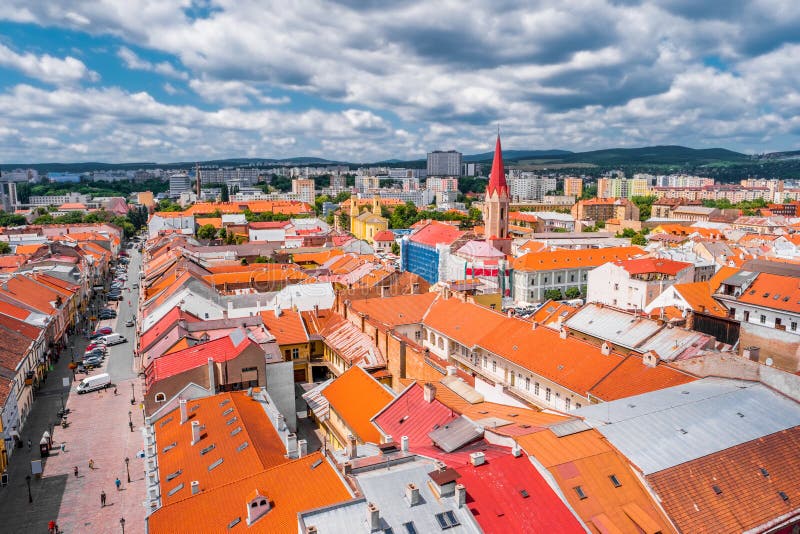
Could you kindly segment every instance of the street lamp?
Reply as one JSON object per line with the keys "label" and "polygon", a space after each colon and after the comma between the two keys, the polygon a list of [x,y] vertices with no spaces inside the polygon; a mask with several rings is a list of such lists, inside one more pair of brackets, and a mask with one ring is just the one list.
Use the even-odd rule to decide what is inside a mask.
{"label": "street lamp", "polygon": [[26,478],[27,487],[28,491],[29,503],[33,503],[33,499],[32,497],[30,485],[31,477],[30,475],[26,475],[25,480]]}
{"label": "street lamp", "polygon": [[129,483],[131,482],[129,468],[129,462],[130,460],[127,456],[124,460],[126,465],[127,481]]}
{"label": "street lamp", "polygon": [[121,517],[119,522],[122,530],[122,534],[124,534],[125,530],[125,521],[124,517]]}

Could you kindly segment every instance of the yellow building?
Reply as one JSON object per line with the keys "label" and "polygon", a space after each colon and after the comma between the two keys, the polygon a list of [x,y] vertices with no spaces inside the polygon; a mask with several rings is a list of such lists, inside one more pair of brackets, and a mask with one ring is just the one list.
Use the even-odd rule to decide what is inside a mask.
{"label": "yellow building", "polygon": [[580,178],[568,177],[564,179],[564,195],[569,196],[574,196],[578,199],[581,195],[583,190],[583,180]]}
{"label": "yellow building", "polygon": [[153,193],[149,191],[144,191],[146,192],[141,192],[137,193],[137,202],[141,205],[146,207],[149,209],[153,208],[155,205],[154,197]]}
{"label": "yellow building", "polygon": [[350,231],[356,238],[372,243],[374,235],[383,230],[388,230],[388,220],[380,215],[380,198],[377,194],[373,199],[372,212],[366,211],[363,213],[359,213],[357,199],[351,196],[350,203]]}

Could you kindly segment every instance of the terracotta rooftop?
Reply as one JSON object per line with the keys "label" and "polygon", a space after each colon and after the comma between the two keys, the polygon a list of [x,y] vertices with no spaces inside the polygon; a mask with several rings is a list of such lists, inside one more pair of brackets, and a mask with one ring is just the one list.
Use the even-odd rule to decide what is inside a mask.
{"label": "terracotta rooftop", "polygon": [[376,298],[351,301],[351,311],[358,313],[363,313],[370,319],[391,327],[400,325],[421,323],[423,317],[437,297],[436,293],[429,292],[420,294],[405,295],[383,298]]}
{"label": "terracotta rooftop", "polygon": [[574,250],[570,249],[548,250],[537,252],[530,252],[515,259],[513,263],[513,269],[521,271],[536,271],[599,266],[610,261],[616,261],[622,259],[628,259],[643,255],[645,251],[638,247],[633,246],[629,247],[613,247],[597,249],[582,249]]}
{"label": "terracotta rooftop", "polygon": [[280,316],[276,316],[275,311],[263,311],[261,314],[264,324],[269,332],[275,337],[278,344],[282,345],[303,344],[309,341],[308,335],[301,316],[299,312],[288,309],[281,311]]}
{"label": "terracotta rooftop", "polygon": [[415,232],[411,235],[410,240],[414,242],[434,247],[438,244],[451,244],[464,235],[466,233],[459,230],[455,226],[436,221],[432,221]]}
{"label": "terracotta rooftop", "polygon": [[739,296],[738,301],[749,304],[795,313],[800,313],[800,285],[797,278],[793,276],[783,276],[761,272],[750,286]]}
{"label": "terracotta rooftop", "polygon": [[667,259],[653,258],[642,258],[640,259],[634,259],[614,261],[615,265],[619,266],[626,270],[629,274],[635,275],[640,274],[657,273],[675,276],[681,271],[691,266],[691,263],[676,261]]}
{"label": "terracotta rooftop", "polygon": [[355,433],[360,440],[365,442],[380,443],[381,439],[380,434],[370,420],[373,416],[391,401],[394,397],[387,389],[358,366],[353,366],[323,390],[322,394],[336,412]]}

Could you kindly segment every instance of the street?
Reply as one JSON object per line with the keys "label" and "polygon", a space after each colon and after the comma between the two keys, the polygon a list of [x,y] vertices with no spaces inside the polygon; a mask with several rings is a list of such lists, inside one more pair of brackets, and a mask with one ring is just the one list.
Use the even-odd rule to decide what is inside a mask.
{"label": "street", "polygon": [[[134,368],[135,327],[126,327],[125,322],[135,315],[138,291],[131,289],[119,303],[116,320],[102,321],[99,326],[109,325],[126,338],[127,342],[110,347],[106,360],[101,367],[90,372],[90,376],[103,372],[109,372],[114,387],[82,395],[76,394],[76,386],[84,375],[79,374],[74,382],[69,367],[71,349],[78,360],[89,341],[79,335],[74,335],[38,393],[31,413],[22,432],[23,443],[30,439],[34,445],[29,452],[27,446],[14,450],[8,465],[9,485],[0,489],[0,512],[3,518],[1,532],[47,532],[48,522],[54,519],[64,533],[104,532],[119,533],[123,529],[120,520],[125,518],[125,533],[144,533],[145,495],[143,460],[136,456],[142,447],[141,383]],[[126,288],[139,282],[140,255],[132,248]],[[45,430],[51,431],[53,446],[48,457],[40,458],[38,444]],[[31,460],[43,460],[43,474],[31,476],[29,497],[26,476],[31,475]],[[69,410],[67,428],[62,428],[56,415],[63,403]],[[106,507],[100,505],[100,492],[107,494]],[[62,386],[64,377],[69,381],[69,389]],[[118,490],[114,484],[117,478],[121,483]],[[78,477],[74,473],[74,467],[78,467]],[[88,468],[91,459],[94,469]]]}

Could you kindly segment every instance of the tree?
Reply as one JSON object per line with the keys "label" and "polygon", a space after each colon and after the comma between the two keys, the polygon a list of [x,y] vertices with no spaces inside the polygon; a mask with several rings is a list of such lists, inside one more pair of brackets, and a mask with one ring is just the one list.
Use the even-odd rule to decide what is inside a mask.
{"label": "tree", "polygon": [[658,197],[650,195],[652,196],[635,196],[630,199],[639,209],[639,217],[641,221],[649,219],[651,214],[652,205]]}
{"label": "tree", "polygon": [[221,189],[221,193],[220,198],[222,202],[229,202],[230,200],[229,191],[227,185],[228,184],[222,184]]}
{"label": "tree", "polygon": [[647,239],[640,233],[635,234],[631,239],[631,244],[634,245],[643,246],[647,245]]}
{"label": "tree", "polygon": [[583,295],[579,287],[569,287],[565,292],[565,294],[566,298],[570,299],[574,299],[579,298]]}
{"label": "tree", "polygon": [[597,185],[591,185],[583,188],[580,198],[582,200],[588,200],[596,197],[597,193]]}
{"label": "tree", "polygon": [[197,235],[198,239],[209,240],[213,239],[216,236],[217,230],[214,225],[210,224],[206,224],[202,226],[197,230]]}
{"label": "tree", "polygon": [[400,247],[398,243],[396,242],[392,242],[391,247],[391,252],[396,255],[399,255],[400,253]]}
{"label": "tree", "polygon": [[544,295],[545,299],[554,300],[561,300],[562,298],[562,294],[560,289],[550,289],[545,291]]}
{"label": "tree", "polygon": [[0,241],[0,254],[7,254],[11,253],[11,249],[10,245],[6,242],[4,241]]}
{"label": "tree", "polygon": [[0,227],[15,226],[26,225],[26,220],[24,216],[3,211],[0,210]]}

